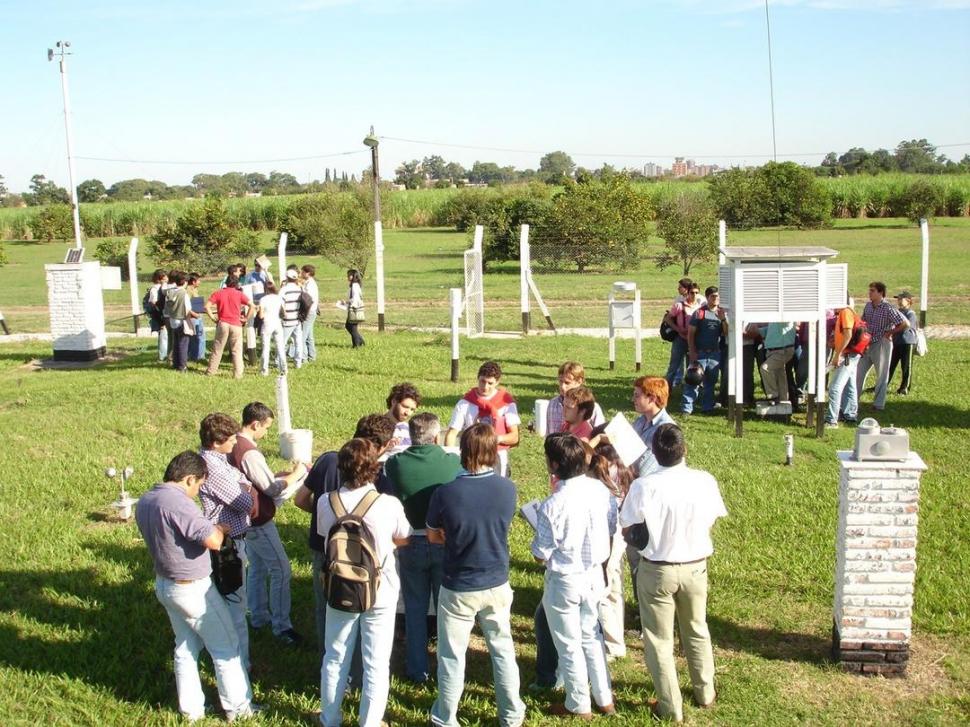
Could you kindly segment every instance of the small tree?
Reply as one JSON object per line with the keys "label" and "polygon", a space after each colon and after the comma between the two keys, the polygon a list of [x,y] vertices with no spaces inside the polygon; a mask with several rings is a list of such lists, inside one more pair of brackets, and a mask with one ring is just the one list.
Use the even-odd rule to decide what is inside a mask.
{"label": "small tree", "polygon": [[104,265],[119,267],[121,271],[121,276],[122,280],[128,280],[129,276],[128,263],[127,265],[129,243],[126,239],[108,238],[99,242],[95,250],[94,257]]}
{"label": "small tree", "polygon": [[205,273],[212,273],[224,268],[231,262],[252,256],[260,250],[258,233],[237,228],[232,223],[225,200],[217,195],[209,194],[201,204],[188,205],[174,223],[161,224],[159,231],[150,238],[149,251],[158,263],[165,266],[177,266]]}
{"label": "small tree", "polygon": [[908,219],[917,223],[923,218],[929,219],[935,215],[939,209],[945,205],[945,195],[941,186],[924,179],[915,179],[907,188],[902,196],[903,211]]}
{"label": "small tree", "polygon": [[692,264],[707,262],[714,258],[718,249],[717,217],[707,195],[702,193],[690,192],[682,192],[662,201],[657,212],[657,235],[665,240],[665,248],[655,259],[658,268],[663,269],[674,264],[681,264],[683,276],[689,275]]}
{"label": "small tree", "polygon": [[358,193],[330,192],[303,197],[295,202],[289,210],[284,227],[294,244],[306,252],[321,255],[340,267],[358,269],[362,274],[366,271],[373,247],[373,229],[367,192]]}
{"label": "small tree", "polygon": [[56,239],[65,240],[73,238],[73,225],[72,210],[70,206],[65,204],[49,204],[38,212],[30,219],[29,224],[34,239],[50,242]]}
{"label": "small tree", "polygon": [[81,182],[78,186],[77,192],[78,196],[78,201],[85,203],[98,202],[106,196],[106,189],[103,183],[97,179],[90,179]]}
{"label": "small tree", "polygon": [[636,269],[639,265],[641,246],[646,244],[651,210],[648,199],[636,189],[626,174],[616,174],[607,180],[581,184],[569,183],[563,192],[556,196],[543,226],[532,245],[533,255],[539,265],[558,269],[573,263],[581,273],[592,267],[617,270]]}
{"label": "small tree", "polygon": [[564,184],[567,179],[571,178],[572,174],[575,169],[575,164],[568,154],[562,151],[554,151],[543,156],[539,164],[539,176],[548,183],[553,184]]}

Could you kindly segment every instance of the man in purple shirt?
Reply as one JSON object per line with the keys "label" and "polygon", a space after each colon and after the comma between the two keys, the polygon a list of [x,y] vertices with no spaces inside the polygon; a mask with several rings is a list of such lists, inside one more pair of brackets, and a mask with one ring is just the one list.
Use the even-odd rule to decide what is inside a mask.
{"label": "man in purple shirt", "polygon": [[[245,568],[248,564],[245,545],[245,538],[251,524],[250,517],[254,495],[252,485],[242,472],[228,462],[227,455],[233,451],[240,426],[232,417],[222,413],[214,413],[206,416],[200,425],[201,455],[207,467],[207,474],[199,494],[205,516],[212,521],[226,526],[228,534],[236,541],[237,550]],[[245,572],[242,585],[228,600],[229,609],[238,634],[241,655],[244,666],[248,672],[250,666],[248,625],[246,619],[247,603],[246,576]]]}
{"label": "man in purple shirt", "polygon": [[860,400],[864,387],[865,380],[871,368],[875,369],[876,377],[873,406],[878,411],[882,411],[885,405],[893,347],[893,336],[902,332],[909,328],[909,323],[896,307],[885,300],[886,286],[883,282],[875,281],[869,284],[868,291],[869,301],[865,306],[861,319],[866,323],[871,337],[871,342],[860,358],[857,370],[857,389]]}
{"label": "man in purple shirt", "polygon": [[180,712],[190,721],[205,717],[205,699],[198,672],[198,654],[204,647],[212,658],[221,704],[229,720],[253,715],[251,687],[240,658],[238,637],[234,629],[228,627],[230,616],[225,602],[212,583],[209,550],[219,550],[229,526],[215,525],[205,518],[194,501],[207,474],[206,462],[197,453],[186,451],[173,458],[166,469],[164,480],[140,498],[135,518],[154,563],[156,596],[167,612],[175,635],[174,664]]}

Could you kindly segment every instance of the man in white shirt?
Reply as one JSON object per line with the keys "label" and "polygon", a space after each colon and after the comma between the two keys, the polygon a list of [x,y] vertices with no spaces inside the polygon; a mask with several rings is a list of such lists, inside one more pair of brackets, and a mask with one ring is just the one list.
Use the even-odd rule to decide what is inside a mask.
{"label": "man in white shirt", "polygon": [[502,371],[500,365],[493,361],[487,361],[480,366],[477,377],[478,385],[470,390],[459,400],[454,409],[445,436],[445,447],[455,447],[462,432],[478,422],[490,425],[497,436],[498,444],[498,469],[500,476],[509,477],[509,448],[518,445],[520,420],[515,400],[507,390],[500,386]]}
{"label": "man in white shirt", "polygon": [[643,631],[645,658],[653,680],[657,701],[650,706],[657,718],[683,721],[682,701],[674,657],[674,623],[676,618],[689,668],[695,701],[700,708],[712,705],[715,699],[713,651],[706,619],[707,585],[707,559],[713,552],[710,530],[717,518],[728,515],[716,481],[709,473],[688,468],[684,461],[686,447],[682,432],[675,424],[663,424],[654,434],[652,450],[660,469],[634,481],[620,513],[619,521],[624,530],[644,522],[650,539],[642,549],[636,584]]}
{"label": "man in white shirt", "polygon": [[301,276],[304,292],[308,293],[312,299],[312,305],[302,324],[302,333],[304,341],[304,349],[308,363],[316,360],[316,355],[314,333],[314,326],[318,313],[320,298],[318,285],[315,279],[315,266],[311,264],[304,264],[301,269]]}
{"label": "man in white shirt", "polygon": [[552,715],[592,718],[591,692],[599,713],[614,714],[615,710],[602,635],[598,627],[598,604],[605,589],[603,564],[610,557],[611,533],[616,528],[616,514],[610,492],[602,482],[586,475],[587,466],[585,449],[579,439],[567,432],[547,436],[544,446],[549,473],[559,478],[559,488],[539,506],[535,536],[531,548],[532,555],[546,566],[543,606],[559,659],[559,670],[566,692],[565,703],[552,705],[549,710]]}

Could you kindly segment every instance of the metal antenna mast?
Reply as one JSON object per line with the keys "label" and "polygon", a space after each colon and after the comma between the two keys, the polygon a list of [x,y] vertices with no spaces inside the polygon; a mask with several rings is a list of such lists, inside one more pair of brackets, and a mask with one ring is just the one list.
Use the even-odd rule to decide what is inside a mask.
{"label": "metal antenna mast", "polygon": [[75,179],[72,132],[70,118],[70,104],[67,77],[67,61],[66,56],[70,54],[67,50],[71,45],[69,41],[58,41],[56,45],[57,51],[49,48],[47,52],[48,60],[52,61],[55,55],[59,56],[59,64],[62,86],[67,147],[68,156],[69,190],[72,209],[74,236],[76,249],[82,247],[79,216],[79,207],[77,197],[77,189]]}

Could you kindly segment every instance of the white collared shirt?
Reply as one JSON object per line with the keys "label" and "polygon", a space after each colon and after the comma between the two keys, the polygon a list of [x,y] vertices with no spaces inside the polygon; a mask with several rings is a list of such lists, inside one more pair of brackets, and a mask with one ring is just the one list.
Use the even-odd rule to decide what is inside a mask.
{"label": "white collared shirt", "polygon": [[677,563],[688,562],[709,557],[713,552],[710,530],[717,518],[728,515],[715,478],[706,472],[689,468],[683,463],[669,467],[660,467],[652,473],[634,480],[619,515],[620,526],[624,528],[645,521],[649,534],[648,546],[639,552],[647,560]]}
{"label": "white collared shirt", "polygon": [[565,574],[584,573],[594,566],[603,564],[610,556],[611,532],[615,529],[616,517],[615,502],[606,486],[598,480],[584,474],[560,482],[559,489],[539,506],[536,534],[530,548],[534,556],[545,561],[548,571]]}

